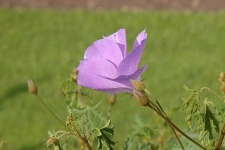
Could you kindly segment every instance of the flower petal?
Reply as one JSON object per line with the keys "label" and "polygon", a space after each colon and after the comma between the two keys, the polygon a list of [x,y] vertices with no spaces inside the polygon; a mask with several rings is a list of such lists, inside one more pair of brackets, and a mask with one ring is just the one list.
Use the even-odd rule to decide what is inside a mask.
{"label": "flower petal", "polygon": [[147,65],[145,65],[140,69],[136,70],[133,74],[127,76],[125,75],[121,75],[118,77],[114,79],[106,78],[106,79],[116,82],[121,83],[123,85],[123,91],[121,91],[122,89],[122,88],[118,88],[118,89],[120,92],[132,93],[133,91],[133,86],[131,82],[130,83],[131,78],[133,80],[140,80],[141,76],[142,73],[147,69]]}
{"label": "flower petal", "polygon": [[139,34],[136,39],[134,43],[133,48],[134,49],[141,44],[141,42],[145,39],[147,39],[147,35],[146,30],[144,30],[140,33]]}
{"label": "flower petal", "polygon": [[146,41],[147,37],[148,36],[146,35],[145,30],[141,32],[136,39],[134,46],[134,48],[131,53],[126,56],[121,62],[119,65],[119,68],[118,68],[120,75],[130,75],[132,74],[137,70],[140,59],[145,46]]}
{"label": "flower petal", "polygon": [[104,59],[108,60],[112,62],[116,65],[118,66],[118,65],[121,61],[123,59],[123,55],[121,51],[119,46],[118,46],[116,42],[108,39],[102,39],[95,42],[90,46],[89,46],[85,52],[84,57],[84,59],[89,59],[95,57],[100,57]]}
{"label": "flower petal", "polygon": [[115,41],[119,46],[123,55],[124,58],[126,55],[127,48],[126,35],[126,31],[125,29],[121,29],[117,31],[117,32],[106,37],[103,38],[108,39]]}
{"label": "flower petal", "polygon": [[141,75],[148,67],[149,66],[146,65],[142,66],[142,68],[137,70],[131,75],[130,76],[131,79],[136,80],[141,80]]}
{"label": "flower petal", "polygon": [[99,58],[96,57],[96,58],[84,60],[81,62],[77,69],[78,69],[78,84],[86,87],[91,88],[96,90],[105,91],[109,93],[117,93],[122,91],[120,90],[126,91],[127,88],[129,89],[130,87],[126,87],[126,86],[118,82],[116,82],[108,79],[112,78],[116,78],[118,75],[117,69],[114,64],[113,65],[110,61]]}

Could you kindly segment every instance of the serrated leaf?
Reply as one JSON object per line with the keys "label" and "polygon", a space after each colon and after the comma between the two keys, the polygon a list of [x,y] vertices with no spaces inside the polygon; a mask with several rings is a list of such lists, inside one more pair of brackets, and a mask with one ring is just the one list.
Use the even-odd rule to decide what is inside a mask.
{"label": "serrated leaf", "polygon": [[191,90],[186,87],[188,86],[184,86],[185,90],[186,90],[191,94],[188,97],[184,98],[183,99],[183,110],[185,111],[186,115],[186,120],[190,129],[193,129],[194,124],[195,124],[199,117],[198,116],[200,113],[199,106],[200,108],[200,92],[202,91],[198,90]]}
{"label": "serrated leaf", "polygon": [[199,140],[202,141],[203,140],[207,133],[206,131],[202,130],[199,132]]}
{"label": "serrated leaf", "polygon": [[207,105],[205,105],[205,109],[204,122],[204,131],[207,131],[209,134],[209,138],[210,140],[213,139],[213,130],[215,129],[216,132],[219,133],[219,123],[217,119],[216,119],[211,111]]}
{"label": "serrated leaf", "polygon": [[132,145],[132,142],[130,138],[128,137],[125,142],[124,147],[123,145],[123,150],[130,150]]}
{"label": "serrated leaf", "polygon": [[103,142],[106,145],[109,150],[113,150],[113,147],[111,147],[117,143],[111,139],[113,137],[114,131],[114,126],[109,126],[111,125],[111,121],[109,120],[104,127],[103,127],[99,129],[98,128],[94,130],[98,133],[96,133],[97,135],[98,145],[98,149],[101,150],[103,147]]}

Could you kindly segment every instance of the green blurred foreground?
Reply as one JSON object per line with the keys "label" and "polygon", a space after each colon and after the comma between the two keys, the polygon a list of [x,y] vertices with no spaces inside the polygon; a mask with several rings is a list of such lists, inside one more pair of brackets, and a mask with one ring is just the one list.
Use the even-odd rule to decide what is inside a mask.
{"label": "green blurred foreground", "polygon": [[[208,86],[219,93],[219,84],[217,80],[220,71],[225,71],[225,24],[224,20],[225,16],[225,12],[200,12],[196,13],[184,12],[115,12],[108,11],[102,12],[74,11],[40,10],[14,10],[1,8],[0,13],[0,85],[1,89],[0,94],[0,141],[6,142],[5,149],[46,149],[44,145],[48,137],[47,130],[61,129],[60,125],[27,90],[27,80],[31,78],[36,82],[41,96],[46,102],[64,121],[67,115],[65,98],[61,94],[59,89],[63,82],[72,72],[82,58],[85,50],[92,42],[99,39],[104,35],[108,35],[121,28],[127,28],[128,44],[131,49],[136,35],[146,27],[148,36],[147,44],[142,59],[141,63],[150,65],[148,69],[144,74],[143,79],[148,89],[154,94],[171,117],[174,118],[174,122],[184,130],[187,129],[184,119],[182,108],[182,102],[180,98],[186,94],[183,89],[184,84],[193,89],[202,86]],[[135,126],[135,121],[138,117],[146,123],[153,127],[157,126],[155,116],[151,111],[137,105],[136,102],[127,95],[120,95],[112,113],[112,122],[115,126],[115,140],[118,141],[118,148],[121,149],[125,139]],[[108,107],[107,100],[107,95],[96,91],[94,96],[96,101],[102,101],[102,108],[103,114],[107,112]]]}

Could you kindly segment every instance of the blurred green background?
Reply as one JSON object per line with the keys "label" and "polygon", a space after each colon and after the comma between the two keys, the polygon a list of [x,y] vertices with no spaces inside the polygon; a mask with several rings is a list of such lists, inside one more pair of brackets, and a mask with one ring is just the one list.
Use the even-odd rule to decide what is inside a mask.
{"label": "blurred green background", "polygon": [[[111,11],[102,11],[98,12],[75,10],[40,10],[18,9],[10,9],[0,8],[0,15],[0,117],[0,141],[6,142],[5,149],[46,149],[44,145],[48,137],[47,130],[57,130],[61,128],[51,115],[47,112],[34,96],[27,92],[27,80],[31,78],[34,80],[38,87],[40,95],[44,100],[56,113],[61,118],[65,120],[67,115],[65,98],[60,94],[60,88],[65,79],[69,76],[82,59],[84,51],[91,43],[105,35],[109,35],[121,28],[126,28],[127,32],[127,36],[128,48],[131,49],[134,41],[139,32],[146,28],[148,34],[148,38],[146,47],[142,57],[141,64],[148,64],[149,68],[143,75],[144,82],[149,90],[154,94],[171,117],[174,118],[175,123],[183,129],[187,128],[183,115],[181,98],[186,94],[183,88],[184,84],[192,88],[196,89],[202,86],[208,86],[219,93],[219,84],[217,80],[219,73],[225,69],[224,63],[225,51],[225,24],[224,20],[225,16],[225,12],[221,11],[215,12],[184,12],[162,11],[139,11],[135,12]],[[135,116],[139,116],[144,122],[154,125],[154,114],[149,110],[137,105],[135,101],[128,96],[119,95],[117,103],[112,112],[112,121],[115,126],[115,139],[120,147],[129,133],[135,125]],[[102,93],[96,92],[96,101],[101,100],[103,109],[108,109],[107,99],[107,95]]]}

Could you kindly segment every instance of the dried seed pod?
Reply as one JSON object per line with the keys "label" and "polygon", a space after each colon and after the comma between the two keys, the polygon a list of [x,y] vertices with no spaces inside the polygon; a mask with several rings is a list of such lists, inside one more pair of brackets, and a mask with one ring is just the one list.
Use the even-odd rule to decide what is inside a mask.
{"label": "dried seed pod", "polygon": [[134,88],[133,93],[133,95],[139,105],[144,106],[148,106],[149,102],[148,96],[144,93],[146,92],[135,90]]}

